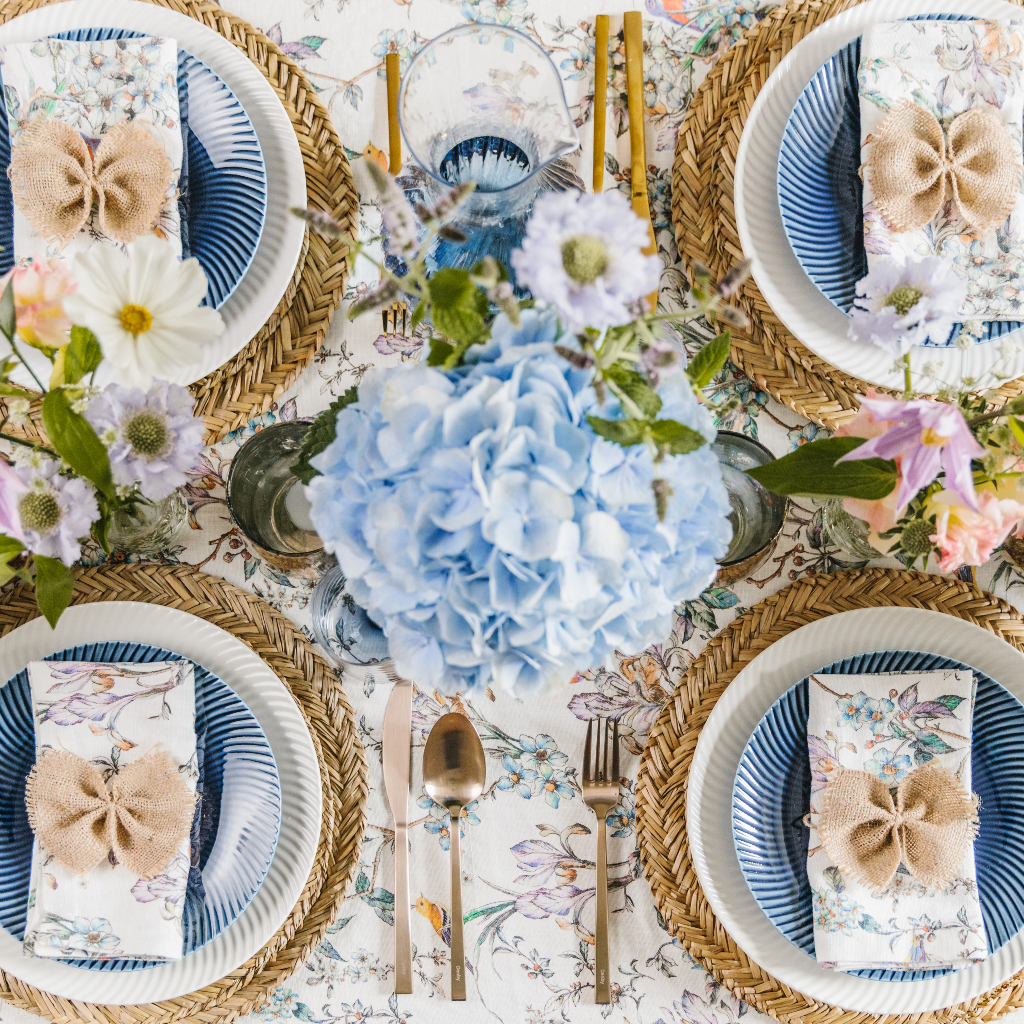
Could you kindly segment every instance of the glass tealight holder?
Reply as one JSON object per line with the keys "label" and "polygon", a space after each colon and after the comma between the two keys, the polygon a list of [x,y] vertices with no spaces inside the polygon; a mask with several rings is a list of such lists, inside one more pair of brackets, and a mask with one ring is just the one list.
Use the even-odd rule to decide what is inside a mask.
{"label": "glass tealight holder", "polygon": [[390,660],[388,641],[384,633],[367,615],[346,590],[346,579],[340,567],[336,566],[321,579],[313,593],[310,605],[311,628],[317,643],[338,660],[347,665],[364,666],[380,664]]}
{"label": "glass tealight holder", "polygon": [[334,563],[333,558],[324,551],[322,542],[315,530],[310,515],[310,506],[300,482],[291,472],[311,421],[295,420],[272,425],[260,430],[242,446],[232,461],[227,482],[227,503],[232,520],[254,549],[268,564],[291,578],[316,579]]}
{"label": "glass tealight holder", "polygon": [[733,528],[733,537],[725,557],[721,560],[717,583],[727,586],[744,578],[761,566],[769,557],[782,530],[789,508],[789,500],[765,488],[743,471],[774,461],[775,457],[764,445],[738,432],[719,431],[713,447],[721,468],[731,507],[730,518]]}

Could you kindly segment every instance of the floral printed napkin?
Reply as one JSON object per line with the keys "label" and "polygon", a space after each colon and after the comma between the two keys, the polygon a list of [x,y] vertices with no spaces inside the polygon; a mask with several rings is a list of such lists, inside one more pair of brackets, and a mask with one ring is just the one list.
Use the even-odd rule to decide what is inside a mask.
{"label": "floral printed napkin", "polygon": [[[82,135],[93,152],[105,132],[114,125],[127,120],[150,126],[162,145],[174,171],[174,181],[153,232],[171,241],[180,256],[181,246],[177,188],[183,156],[177,81],[177,45],[174,39],[142,37],[80,42],[52,38],[0,48],[3,90],[12,145],[16,144],[26,127],[41,115],[63,120]],[[14,213],[14,248],[16,261],[30,258],[40,252],[50,257],[59,250],[38,235],[16,206]],[[99,240],[121,245],[103,234],[92,216],[83,230],[59,252],[68,258]]]}
{"label": "floral printed napkin", "polygon": [[[1024,113],[1024,21],[930,21],[918,20],[875,24],[862,35],[859,74],[859,100],[861,119],[862,164],[869,154],[864,147],[890,110],[906,99],[931,111],[947,131],[954,116],[975,107],[993,112],[1004,123],[1020,151]],[[941,256],[968,285],[968,296],[959,312],[964,320],[1019,320],[1024,318],[1024,189],[1006,221],[996,229],[980,233],[966,223],[950,199],[930,223],[915,231],[897,233],[887,226],[873,202],[869,172],[863,174],[864,243],[869,267],[886,257],[915,260],[934,255]]]}
{"label": "floral printed napkin", "polygon": [[970,671],[942,670],[906,674],[812,675],[809,680],[808,742],[812,780],[808,874],[812,890],[816,957],[822,966],[839,970],[884,969],[907,971],[966,967],[987,957],[987,941],[982,917],[972,847],[955,880],[941,891],[927,889],[901,865],[891,884],[878,896],[856,881],[844,878],[821,848],[816,826],[820,797],[835,766],[870,772],[895,787],[916,767],[934,761],[953,774],[970,790],[972,721],[976,683]]}
{"label": "floral printed napkin", "polygon": [[[143,663],[32,662],[28,667],[35,719],[37,759],[47,748],[66,749],[92,762],[108,780],[120,769],[157,748],[169,755],[193,790],[198,778],[195,727],[195,694],[193,665],[187,661]],[[174,858],[161,874],[146,882],[118,864],[103,864],[84,876],[75,876],[52,858],[35,840],[24,945],[28,955],[61,959],[113,959],[176,960],[182,957],[181,919],[190,866],[190,838],[184,837]]]}

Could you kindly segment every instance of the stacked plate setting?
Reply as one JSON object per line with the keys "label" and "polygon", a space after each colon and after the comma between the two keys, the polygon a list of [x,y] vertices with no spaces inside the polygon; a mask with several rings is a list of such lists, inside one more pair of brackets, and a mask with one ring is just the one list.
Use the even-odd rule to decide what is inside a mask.
{"label": "stacked plate setting", "polygon": [[[790,632],[752,660],[729,685],[702,729],[690,771],[687,795],[687,830],[693,862],[703,890],[717,918],[737,944],[764,970],[805,997],[858,1012],[880,1015],[927,1012],[968,1001],[997,986],[1024,967],[1024,872],[1012,852],[1024,843],[1024,813],[1015,794],[1024,775],[1024,743],[1019,738],[1024,720],[1024,655],[976,625],[937,612],[891,607],[838,613]],[[989,943],[989,959],[959,971],[866,971],[846,973],[821,967],[814,957],[811,896],[806,873],[808,831],[800,823],[810,801],[810,770],[807,751],[807,676],[812,673],[915,671],[949,667],[973,669],[978,683],[972,748],[973,788],[981,798],[981,827],[975,846],[979,890]]]}
{"label": "stacked plate setting", "polygon": [[[202,348],[202,360],[172,375],[171,382],[188,386],[234,358],[270,319],[290,283],[302,251],[306,225],[289,211],[306,205],[306,183],[302,155],[289,116],[264,74],[231,42],[202,23],[176,11],[135,0],[69,0],[30,11],[0,25],[0,45],[52,37],[92,40],[137,35],[175,38],[179,49],[178,82],[186,153],[180,207],[186,251],[199,260],[210,282],[207,303],[219,308],[226,325],[223,335]],[[0,128],[0,246],[0,273],[9,269],[12,251],[12,200],[5,172],[11,155],[6,122]],[[41,354],[41,369],[48,377],[51,367]]]}
{"label": "stacked plate setting", "polygon": [[[860,226],[860,127],[856,80],[860,34],[871,24],[907,18],[1020,19],[1020,8],[999,0],[869,0],[825,22],[790,51],[761,89],[745,123],[735,165],[734,196],[737,228],[744,254],[752,261],[752,275],[760,291],[787,329],[814,353],[838,369],[871,384],[902,390],[904,377],[891,352],[847,339],[847,310],[852,303],[855,284],[867,271]],[[1009,355],[998,339],[1024,340],[1022,324],[993,322],[985,327],[981,342],[964,352],[951,344],[912,349],[911,358],[918,390],[931,390],[964,376],[976,379],[979,388],[999,385],[999,379],[1024,375],[1024,350]]]}
{"label": "stacked plate setting", "polygon": [[[173,609],[132,602],[110,602],[69,607],[54,630],[40,617],[0,638],[0,678],[9,680],[0,690],[0,730],[7,755],[0,769],[0,865],[0,970],[53,995],[86,1002],[128,1004],[171,1000],[220,980],[247,961],[279,931],[301,895],[313,866],[322,824],[322,792],[319,765],[307,724],[290,691],[269,666],[238,638],[207,621]],[[177,962],[103,961],[62,961],[24,956],[22,946],[32,841],[24,804],[24,782],[36,753],[26,666],[33,660],[157,661],[185,657],[195,665],[200,806],[193,828],[192,869],[182,914],[183,958]]]}

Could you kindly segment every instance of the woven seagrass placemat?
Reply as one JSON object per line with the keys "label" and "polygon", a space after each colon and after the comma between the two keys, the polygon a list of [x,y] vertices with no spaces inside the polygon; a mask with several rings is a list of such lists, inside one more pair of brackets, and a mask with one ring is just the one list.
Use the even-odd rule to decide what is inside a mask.
{"label": "woven seagrass placemat", "polygon": [[[125,565],[120,567],[77,570],[73,604],[109,601],[137,601],[178,609],[208,620],[237,637],[261,657],[290,689],[308,723],[322,776],[324,816],[314,865],[298,902],[281,928],[261,950],[226,977],[198,991],[160,1003],[124,1006],[92,1004],[63,999],[28,985],[0,970],[0,998],[58,1024],[87,1021],[103,1024],[169,1024],[173,1021],[194,1020],[209,1024],[226,1024],[251,1011],[307,960],[336,916],[358,865],[365,816],[367,768],[353,713],[334,671],[315,652],[300,630],[259,598],[220,579],[186,567]],[[32,590],[22,585],[0,592],[0,636],[39,616]]]}
{"label": "woven seagrass placemat", "polygon": [[[695,260],[707,264],[718,277],[743,256],[733,205],[735,162],[744,125],[759,92],[782,59],[803,38],[828,19],[857,5],[863,0],[792,0],[771,12],[721,56],[695,94],[678,134],[672,180],[672,216],[678,248],[688,276]],[[864,394],[869,384],[832,366],[805,347],[776,316],[751,277],[736,300],[750,319],[749,330],[733,330],[732,358],[742,371],[781,403],[814,422],[833,428],[854,416],[858,403],[855,396]],[[1005,382],[997,391],[1006,398],[1024,392],[1024,381]],[[1009,0],[1019,6],[1024,0]]]}
{"label": "woven seagrass placemat", "polygon": [[[302,252],[286,292],[266,324],[232,359],[190,387],[197,400],[197,412],[205,417],[208,445],[268,409],[275,399],[289,387],[312,360],[323,341],[342,296],[348,273],[348,247],[336,239],[328,239],[307,230]],[[305,170],[308,204],[334,215],[348,234],[355,236],[358,226],[358,196],[347,157],[327,111],[301,69],[275,44],[251,24],[207,0],[146,0],[196,19],[228,40],[249,57],[271,84],[288,114],[298,141]],[[18,15],[60,0],[10,0],[0,5],[0,24]],[[22,436],[37,440],[30,432]]]}
{"label": "woven seagrass placemat", "polygon": [[946,613],[976,624],[1024,651],[1024,618],[1009,605],[971,584],[943,576],[878,568],[819,575],[795,582],[747,611],[715,636],[685,675],[659,715],[643,753],[636,788],[636,822],[641,859],[657,905],[668,930],[723,985],[750,1004],[787,1024],[979,1024],[1024,1006],[1024,971],[973,1000],[933,1012],[899,1016],[883,1016],[849,1011],[805,997],[770,975],[740,949],[718,921],[704,894],[694,871],[685,824],[688,773],[702,728],[727,686],[749,662],[774,642],[807,623],[840,612],[871,607],[911,607]]}

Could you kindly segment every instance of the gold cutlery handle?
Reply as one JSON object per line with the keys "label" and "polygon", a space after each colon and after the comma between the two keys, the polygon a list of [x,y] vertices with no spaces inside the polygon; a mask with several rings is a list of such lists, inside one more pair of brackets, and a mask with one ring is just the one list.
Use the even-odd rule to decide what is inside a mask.
{"label": "gold cutlery handle", "polygon": [[395,862],[396,870],[395,893],[395,934],[396,956],[395,989],[396,994],[412,994],[412,964],[410,922],[409,866],[407,826],[403,825],[395,825]]}
{"label": "gold cutlery handle", "polygon": [[609,943],[608,939],[609,921],[607,868],[607,846],[605,817],[599,812],[597,816],[596,911],[595,938],[595,1002],[599,1004],[610,1004],[609,977]]}
{"label": "gold cutlery handle", "polygon": [[461,807],[451,807],[450,812],[451,907],[451,1001],[466,1001],[464,938],[463,933],[462,886],[460,837]]}

